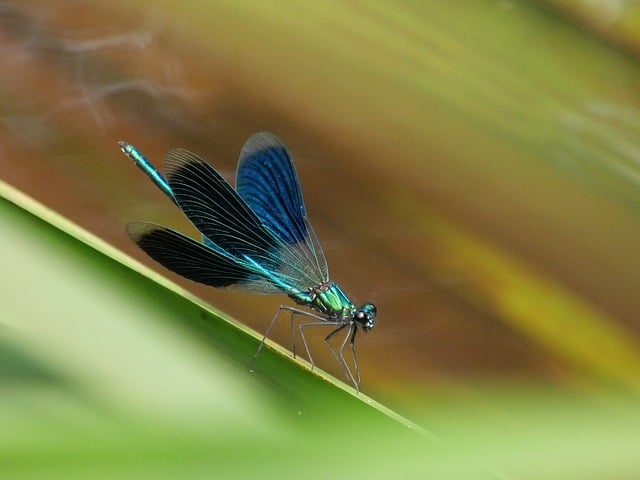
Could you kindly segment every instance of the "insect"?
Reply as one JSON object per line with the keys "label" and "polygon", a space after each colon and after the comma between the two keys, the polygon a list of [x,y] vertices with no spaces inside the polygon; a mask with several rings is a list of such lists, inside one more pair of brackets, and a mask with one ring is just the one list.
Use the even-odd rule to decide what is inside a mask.
{"label": "insect", "polygon": [[[376,307],[369,302],[357,307],[336,284],[330,281],[325,255],[307,216],[296,171],[287,147],[275,136],[265,131],[251,136],[243,146],[237,168],[235,189],[212,167],[197,155],[182,149],[172,149],[165,155],[164,166],[165,177],[133,146],[125,142],[119,142],[121,149],[182,211],[202,235],[202,240],[198,241],[167,227],[144,221],[129,223],[126,228],[129,236],[145,253],[168,269],[190,280],[211,286],[261,294],[287,294],[296,304],[308,308],[281,305],[275,313],[254,356],[255,361],[266,340],[282,311],[290,313],[293,354],[295,358],[295,319],[299,318],[297,328],[311,366],[315,367],[305,336],[305,328],[316,326],[329,326],[333,328],[324,341],[357,391],[360,387],[360,376],[355,349],[355,341],[358,330],[369,331],[375,326]],[[348,343],[353,357],[353,372],[346,361],[344,354]],[[347,332],[336,348],[330,341],[338,332]]]}

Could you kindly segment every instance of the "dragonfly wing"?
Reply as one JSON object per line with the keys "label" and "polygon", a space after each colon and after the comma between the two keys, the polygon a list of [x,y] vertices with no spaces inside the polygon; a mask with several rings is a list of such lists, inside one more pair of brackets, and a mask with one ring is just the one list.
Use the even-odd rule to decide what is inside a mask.
{"label": "dragonfly wing", "polygon": [[236,189],[239,194],[268,228],[286,243],[291,245],[304,241],[307,235],[304,219],[306,214],[298,179],[289,153],[283,143],[274,136],[264,131],[251,136],[243,146],[238,164],[236,179]]}
{"label": "dragonfly wing", "polygon": [[308,277],[313,278],[316,286],[328,280],[328,269],[326,259],[317,237],[307,218],[297,174],[291,157],[285,145],[275,136],[267,132],[259,132],[250,137],[242,148],[236,176],[236,190],[265,226],[285,245],[297,251],[303,258]]}
{"label": "dragonfly wing", "polygon": [[174,230],[148,222],[134,222],[127,225],[127,232],[130,238],[146,253],[152,258],[173,272],[194,281],[216,287],[227,287],[235,284],[253,281],[255,273],[215,250]]}
{"label": "dragonfly wing", "polygon": [[[198,156],[185,150],[170,150],[165,159],[165,171],[168,182],[179,206],[188,218],[206,239],[207,246],[259,275],[261,282],[270,282],[283,291],[290,294],[305,290],[318,285],[315,276],[311,276],[305,258],[275,235],[267,228],[250,207],[226,181],[214,169]],[[255,286],[260,290],[263,286]]]}
{"label": "dragonfly wing", "polygon": [[255,214],[224,179],[210,166],[198,156],[185,150],[175,149],[169,151],[165,159],[165,171],[168,181],[181,209],[198,230],[208,239],[208,245],[224,254],[242,259],[245,255],[258,260],[267,267],[274,267],[270,264],[275,260],[268,253],[277,247],[277,240],[266,231]]}

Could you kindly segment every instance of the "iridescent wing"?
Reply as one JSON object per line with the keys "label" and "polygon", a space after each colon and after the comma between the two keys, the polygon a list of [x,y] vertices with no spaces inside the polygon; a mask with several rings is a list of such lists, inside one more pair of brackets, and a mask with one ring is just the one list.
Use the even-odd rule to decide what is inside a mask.
{"label": "iridescent wing", "polygon": [[183,149],[173,149],[168,152],[165,158],[165,173],[172,191],[180,208],[194,225],[209,241],[209,246],[227,256],[242,260],[246,257],[252,258],[265,267],[272,270],[276,268],[279,262],[270,252],[277,248],[279,242],[266,231],[255,214],[224,179],[216,171],[197,155]]}
{"label": "iridescent wing", "polygon": [[285,245],[295,250],[305,259],[304,265],[307,270],[306,275],[314,280],[316,286],[328,280],[328,268],[325,256],[316,234],[307,218],[298,178],[290,155],[284,144],[275,136],[267,132],[253,134],[245,143],[241,152],[236,175],[236,191],[248,205],[264,225]]}
{"label": "iridescent wing", "polygon": [[250,282],[255,279],[255,273],[239,264],[235,261],[203,244],[169,228],[148,222],[134,222],[127,225],[127,232],[129,236],[145,253],[168,269],[190,280],[214,287],[227,287],[237,284]]}
{"label": "iridescent wing", "polygon": [[307,258],[294,246],[289,245],[271,231],[230,185],[210,166],[196,155],[185,150],[176,149],[169,151],[165,159],[165,171],[168,182],[180,208],[194,225],[207,240],[203,246],[229,262],[236,264],[241,271],[252,272],[252,277],[246,277],[234,286],[256,292],[273,293],[278,290],[291,294],[319,285],[315,266],[310,266]]}

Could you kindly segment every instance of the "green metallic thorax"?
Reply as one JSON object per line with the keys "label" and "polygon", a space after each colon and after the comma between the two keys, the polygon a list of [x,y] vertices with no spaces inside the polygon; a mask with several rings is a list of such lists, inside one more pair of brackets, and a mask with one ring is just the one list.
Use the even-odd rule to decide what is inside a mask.
{"label": "green metallic thorax", "polygon": [[308,292],[304,292],[289,296],[298,303],[307,305],[320,312],[332,317],[352,318],[356,311],[356,307],[335,283],[326,283]]}

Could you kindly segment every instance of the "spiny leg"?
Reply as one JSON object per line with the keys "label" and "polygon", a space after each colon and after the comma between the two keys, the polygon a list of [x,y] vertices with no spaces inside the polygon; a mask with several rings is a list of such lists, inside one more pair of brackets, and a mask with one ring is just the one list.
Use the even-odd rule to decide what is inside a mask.
{"label": "spiny leg", "polygon": [[291,311],[290,314],[290,319],[291,341],[291,348],[293,356],[293,358],[296,358],[296,338],[294,324],[295,311]]}
{"label": "spiny leg", "polygon": [[[313,372],[315,365],[303,329],[309,326],[337,326],[337,328],[330,332],[324,339],[333,355],[341,366],[356,390],[359,392],[360,378],[359,370],[356,357],[354,343],[357,330],[357,326],[339,321],[333,321],[319,315],[293,307],[281,305],[277,310],[272,319],[263,337],[257,350],[252,359],[251,365],[253,366],[280,314],[283,309],[291,312],[292,352],[295,358],[296,354],[295,349],[295,315],[310,317],[319,321],[303,323],[298,325],[301,338]],[[350,327],[348,332],[340,346],[339,354],[330,343],[331,338],[346,327]],[[349,339],[354,360],[355,378],[344,357],[344,350]]]}
{"label": "spiny leg", "polygon": [[[282,310],[286,310],[291,312],[291,328],[293,337],[292,340],[292,346],[295,350],[295,339],[293,324],[295,315],[307,316],[319,320],[323,320],[317,324],[325,324],[324,317],[319,316],[307,311],[293,307],[281,305],[276,311],[260,343],[258,348],[251,361],[251,367],[252,369],[258,356],[265,344],[266,340],[275,324]],[[303,336],[303,340],[305,343],[305,348],[308,353],[308,348]],[[293,353],[295,358],[295,351]]]}
{"label": "spiny leg", "polygon": [[357,384],[356,390],[359,391],[359,388],[361,380],[359,372],[357,357],[355,349],[355,338],[358,330],[356,326],[352,326],[351,330],[345,338],[341,345],[340,354],[342,359],[346,364],[346,360],[344,358],[344,350],[346,346],[347,340],[349,339],[350,348],[352,353],[353,363],[354,368],[356,376]]}
{"label": "spiny leg", "polygon": [[[284,307],[291,312],[291,341],[293,357],[296,358],[296,346],[295,323],[295,316],[297,315],[306,316],[317,319],[324,320],[321,322],[311,322],[312,324],[321,325],[327,324],[323,317],[318,316],[310,312],[309,312],[291,307]],[[307,324],[299,324],[298,326],[305,350],[310,359],[309,350],[303,333],[300,327]],[[312,366],[313,369],[313,363],[311,360]]]}
{"label": "spiny leg", "polygon": [[[356,390],[359,392],[359,383],[352,373],[344,357],[343,353],[347,340],[354,336],[352,332],[358,328],[354,325],[350,325],[349,323],[342,323],[339,327],[328,334],[325,338],[325,342],[336,359],[343,369]],[[340,353],[337,352],[330,342],[331,338],[346,327],[350,327],[348,332],[341,344],[339,351]]]}
{"label": "spiny leg", "polygon": [[354,362],[354,366],[356,371],[357,380],[358,384],[358,390],[359,392],[359,388],[361,381],[361,380],[357,358],[355,347],[355,339],[357,331],[357,328],[354,328],[353,334],[352,334],[350,342],[350,346],[352,353]]}
{"label": "spiny leg", "polygon": [[311,322],[303,323],[298,325],[299,332],[308,358],[311,365],[311,370],[315,369],[315,364],[311,355],[306,338],[302,329],[309,326],[334,326],[339,325],[343,328],[343,322],[330,321],[316,315],[308,315],[314,318],[318,318],[323,321],[317,322]]}
{"label": "spiny leg", "polygon": [[259,354],[263,348],[267,337],[271,331],[281,311],[287,307],[281,305],[276,311],[261,341],[257,350],[252,358],[251,362],[250,369],[252,369]]}
{"label": "spiny leg", "polygon": [[315,369],[315,364],[311,355],[306,339],[303,332],[302,327],[308,325],[326,325],[327,321],[325,317],[315,314],[311,312],[293,307],[284,307],[291,312],[291,337],[293,357],[296,358],[295,345],[296,345],[295,330],[294,326],[295,324],[295,316],[298,315],[312,318],[321,321],[317,322],[312,322],[302,323],[298,325],[301,339],[310,364],[311,364],[311,371]]}

